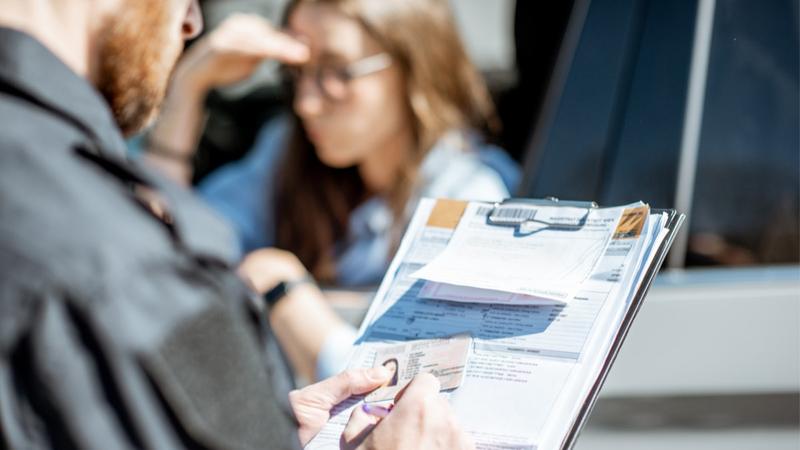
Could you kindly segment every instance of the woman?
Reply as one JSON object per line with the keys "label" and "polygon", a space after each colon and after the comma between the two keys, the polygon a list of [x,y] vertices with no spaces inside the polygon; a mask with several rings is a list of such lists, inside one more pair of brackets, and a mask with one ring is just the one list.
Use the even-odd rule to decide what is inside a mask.
{"label": "woman", "polygon": [[[485,86],[468,59],[459,40],[446,0],[420,0],[406,1],[357,0],[297,1],[289,4],[286,23],[289,34],[308,45],[311,59],[303,65],[289,66],[294,93],[292,118],[268,125],[248,157],[211,175],[200,187],[201,194],[236,226],[243,254],[262,247],[278,247],[294,253],[321,283],[349,286],[377,284],[384,273],[411,210],[420,196],[448,197],[498,200],[509,194],[499,174],[481,162],[481,158],[499,150],[480,145],[476,131],[494,124],[494,112]],[[198,116],[199,106],[208,89],[233,80],[199,63],[197,53],[211,53],[203,41],[194,47],[178,70],[174,84],[194,91],[180,98],[180,107],[171,101],[150,139],[158,147],[180,148],[184,143],[174,135],[198,129],[197,125],[168,127],[173,117]],[[235,33],[239,42],[223,44],[232,50],[245,45],[247,28],[259,28],[254,17],[238,17],[210,35],[206,41],[220,41]],[[253,70],[256,64],[243,64],[242,76]],[[157,161],[157,151],[150,158]]]}
{"label": "woman", "polygon": [[[186,184],[191,176],[188,163],[200,129],[202,100],[209,89],[246,78],[263,58],[275,54],[274,46],[283,45],[282,59],[288,63],[286,72],[293,87],[292,116],[267,125],[249,156],[214,173],[199,188],[202,196],[232,222],[238,233],[243,254],[265,247],[279,247],[248,254],[244,266],[259,274],[255,283],[265,287],[288,278],[302,278],[303,266],[321,283],[348,286],[376,284],[383,275],[417,199],[421,196],[499,200],[509,193],[499,173],[482,162],[485,156],[496,157],[502,151],[480,144],[478,130],[495,125],[493,109],[486,88],[462,47],[446,0],[296,0],[288,5],[285,34],[278,33],[261,20],[250,16],[233,17],[191,49],[178,68],[163,114],[150,137],[148,160]],[[306,330],[315,329],[326,342],[306,345],[303,353],[341,364],[341,357],[323,358],[324,348],[346,348],[352,341],[352,331],[335,333],[300,323],[281,338],[280,325],[275,328],[281,343],[307,341]],[[317,362],[317,376],[327,375],[329,365]]]}

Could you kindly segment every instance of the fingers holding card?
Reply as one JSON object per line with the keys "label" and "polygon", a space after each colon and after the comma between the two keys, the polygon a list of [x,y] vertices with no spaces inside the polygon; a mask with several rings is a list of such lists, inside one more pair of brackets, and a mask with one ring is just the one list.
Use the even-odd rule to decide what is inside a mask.
{"label": "fingers holding card", "polygon": [[471,336],[467,334],[460,334],[448,338],[417,340],[395,345],[378,350],[376,355],[374,367],[383,366],[390,370],[393,375],[388,382],[365,397],[365,402],[376,402],[394,399],[397,394],[419,373],[429,373],[437,377],[441,385],[441,390],[449,390],[459,387],[463,380],[468,353],[472,342]]}

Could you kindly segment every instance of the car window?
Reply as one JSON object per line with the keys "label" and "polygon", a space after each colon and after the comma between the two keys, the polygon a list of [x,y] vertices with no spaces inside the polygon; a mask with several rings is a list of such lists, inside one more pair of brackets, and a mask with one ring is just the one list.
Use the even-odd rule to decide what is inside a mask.
{"label": "car window", "polygon": [[798,53],[797,2],[788,0],[757,3],[745,0],[717,2],[711,46],[701,138],[699,149],[687,264],[750,264],[798,262],[800,249],[798,215],[800,200],[800,143],[798,139],[798,98]]}
{"label": "car window", "polygon": [[[560,55],[561,78],[551,82],[549,102],[527,148],[526,175],[520,195],[536,197],[551,196],[567,199],[593,199],[602,204],[617,204],[643,199],[655,207],[674,207],[698,5],[697,1],[596,0],[588,2],[585,16],[573,17],[571,26],[578,36],[572,48],[565,44]],[[800,262],[798,212],[800,200],[800,145],[798,141],[798,29],[796,0],[775,0],[768,4],[736,0],[716,2],[698,152],[689,224],[686,265],[749,265]]]}

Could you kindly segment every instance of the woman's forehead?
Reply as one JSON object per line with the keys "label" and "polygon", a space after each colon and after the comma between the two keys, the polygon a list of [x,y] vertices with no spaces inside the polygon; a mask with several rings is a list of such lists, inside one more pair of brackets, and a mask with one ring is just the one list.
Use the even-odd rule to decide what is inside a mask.
{"label": "woman's forehead", "polygon": [[348,59],[356,59],[380,51],[379,45],[363,28],[357,21],[343,14],[330,5],[318,3],[312,4],[302,3],[291,14],[288,21],[288,31],[296,37],[309,45],[312,53],[312,59],[324,56],[333,56]]}

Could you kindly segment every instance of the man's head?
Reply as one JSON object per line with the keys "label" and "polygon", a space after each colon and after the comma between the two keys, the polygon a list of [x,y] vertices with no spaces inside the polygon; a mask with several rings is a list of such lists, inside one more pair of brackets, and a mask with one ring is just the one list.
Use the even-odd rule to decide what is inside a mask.
{"label": "man's head", "polygon": [[125,135],[134,134],[149,123],[154,116],[165,95],[171,72],[183,49],[184,41],[197,36],[202,30],[202,20],[198,0],[98,0],[108,4],[105,13],[93,31],[91,50],[92,63],[90,77],[109,104],[120,128]]}
{"label": "man's head", "polygon": [[170,74],[183,48],[184,41],[197,36],[203,27],[198,0],[0,0],[0,26],[15,28],[34,36],[77,73],[87,78],[105,97],[112,109],[117,122],[124,133],[130,135],[142,128],[153,117],[165,94]]}

